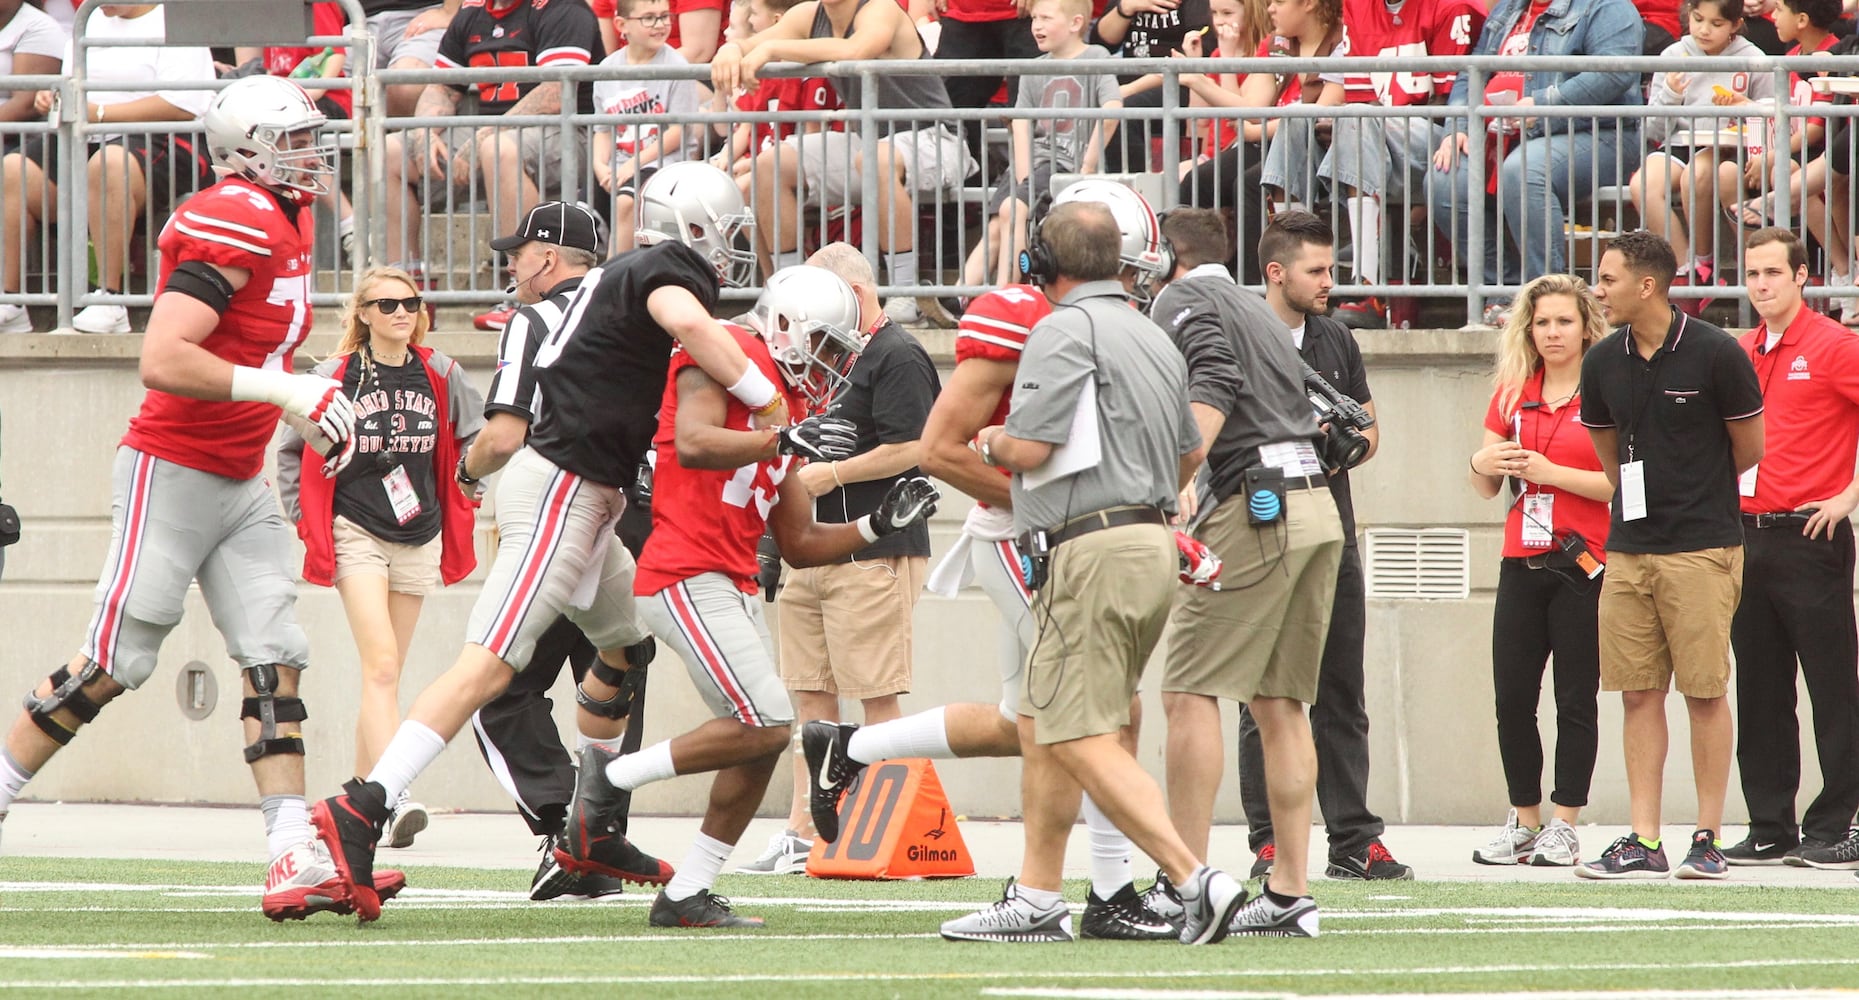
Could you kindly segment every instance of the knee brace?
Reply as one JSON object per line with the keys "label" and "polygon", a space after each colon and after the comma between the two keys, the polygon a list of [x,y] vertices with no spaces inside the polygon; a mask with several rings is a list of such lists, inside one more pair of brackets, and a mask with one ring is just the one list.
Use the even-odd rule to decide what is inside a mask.
{"label": "knee brace", "polygon": [[83,693],[82,688],[97,676],[101,669],[95,661],[87,661],[76,677],[70,674],[68,666],[61,666],[48,677],[53,690],[44,699],[29,691],[24,700],[24,708],[32,722],[43,732],[61,746],[68,744],[75,732],[53,718],[53,713],[60,709],[67,709],[83,724],[93,721],[103,707]]}
{"label": "knee brace", "polygon": [[647,667],[655,657],[657,643],[649,636],[640,642],[625,648],[624,655],[630,667],[624,671],[616,670],[597,657],[591,663],[588,674],[601,682],[617,689],[614,695],[604,700],[595,699],[579,684],[576,688],[576,703],[596,716],[612,720],[624,719],[629,716],[635,700],[644,689],[647,677]]}
{"label": "knee brace", "polygon": [[282,754],[301,756],[305,755],[305,745],[301,735],[279,736],[277,727],[279,722],[301,722],[307,718],[307,711],[299,697],[277,697],[278,669],[273,663],[244,668],[256,696],[242,699],[241,719],[258,719],[261,729],[256,741],[244,749],[244,759],[249,764],[269,755]]}

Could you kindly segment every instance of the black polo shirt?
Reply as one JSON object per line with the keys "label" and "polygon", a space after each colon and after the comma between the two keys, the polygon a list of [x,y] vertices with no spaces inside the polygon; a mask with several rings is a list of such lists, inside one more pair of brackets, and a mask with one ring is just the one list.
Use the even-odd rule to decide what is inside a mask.
{"label": "black polo shirt", "polygon": [[[855,455],[870,452],[881,445],[917,441],[941,385],[929,355],[916,338],[889,320],[874,332],[848,375],[849,383],[832,412],[855,423],[858,437]],[[922,473],[914,466],[898,475],[834,488],[816,499],[814,505],[815,519],[821,524],[848,523],[875,511],[896,481]],[[931,555],[927,520],[921,520],[907,529],[882,538],[844,560]]]}
{"label": "black polo shirt", "polygon": [[1737,478],[1726,421],[1751,418],[1763,412],[1763,397],[1749,356],[1720,328],[1674,311],[1665,342],[1649,359],[1638,356],[1629,326],[1620,328],[1589,350],[1583,360],[1581,423],[1591,428],[1614,428],[1618,434],[1617,463],[1643,460],[1647,516],[1623,522],[1619,493],[1612,504],[1608,551],[1632,553],[1672,553],[1743,544]]}
{"label": "black polo shirt", "polygon": [[[1338,321],[1324,315],[1306,315],[1304,342],[1299,352],[1305,363],[1324,377],[1338,391],[1365,405],[1371,402],[1372,398],[1359,345],[1350,329]],[[1357,532],[1348,470],[1341,470],[1327,480],[1342,521],[1345,547],[1357,546]]]}

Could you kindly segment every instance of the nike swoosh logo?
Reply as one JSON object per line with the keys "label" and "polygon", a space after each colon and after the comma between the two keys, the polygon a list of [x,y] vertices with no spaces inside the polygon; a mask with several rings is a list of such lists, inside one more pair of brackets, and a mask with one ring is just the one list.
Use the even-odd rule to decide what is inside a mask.
{"label": "nike swoosh logo", "polygon": [[1755,852],[1764,852],[1770,850],[1776,845],[1773,843],[1755,843],[1752,845]]}
{"label": "nike swoosh logo", "polygon": [[832,777],[830,764],[840,736],[836,731],[827,748],[826,756],[827,766],[822,767],[819,783],[822,788],[830,790],[836,788],[839,782]]}

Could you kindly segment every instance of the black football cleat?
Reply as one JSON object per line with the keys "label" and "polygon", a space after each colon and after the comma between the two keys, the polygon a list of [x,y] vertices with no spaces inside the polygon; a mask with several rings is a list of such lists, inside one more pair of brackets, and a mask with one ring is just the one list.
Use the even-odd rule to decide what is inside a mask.
{"label": "black football cleat", "polygon": [[839,833],[838,807],[840,798],[853,779],[866,765],[850,758],[846,752],[846,744],[859,726],[812,720],[803,727],[802,746],[809,773],[809,805],[811,815],[820,838],[829,843],[836,841]]}
{"label": "black football cleat", "polygon": [[601,743],[593,743],[582,749],[573,802],[553,854],[563,869],[576,874],[601,874],[641,884],[662,885],[675,874],[670,864],[645,854],[627,840],[617,822],[618,811],[630,794],[615,788],[606,777],[605,766],[619,756],[618,751]]}
{"label": "black football cleat", "polygon": [[315,803],[311,810],[312,823],[329,853],[339,876],[348,889],[349,899],[360,921],[369,922],[379,918],[381,897],[377,890],[373,869],[375,847],[392,812],[381,784],[355,778],[344,784],[342,794]]}

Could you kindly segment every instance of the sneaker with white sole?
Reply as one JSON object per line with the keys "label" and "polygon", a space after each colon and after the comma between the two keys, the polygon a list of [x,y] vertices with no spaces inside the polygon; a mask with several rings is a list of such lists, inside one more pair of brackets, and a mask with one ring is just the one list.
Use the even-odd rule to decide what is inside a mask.
{"label": "sneaker with white sole", "polygon": [[29,333],[34,332],[33,324],[27,309],[22,305],[10,304],[0,304],[0,334]]}
{"label": "sneaker with white sole", "polygon": [[392,849],[411,847],[416,836],[429,825],[429,814],[423,805],[411,799],[408,793],[403,790],[395,802],[392,815],[382,834],[382,845]]}
{"label": "sneaker with white sole", "polygon": [[1609,880],[1632,879],[1657,879],[1669,877],[1670,871],[1662,844],[1658,847],[1648,847],[1633,833],[1616,840],[1597,860],[1576,866],[1573,873],[1579,878]]}
{"label": "sneaker with white sole", "polygon": [[1164,916],[1149,909],[1145,904],[1145,896],[1139,895],[1131,884],[1127,884],[1107,899],[1100,898],[1093,889],[1088,893],[1086,906],[1080,921],[1080,937],[1087,939],[1114,940],[1176,940],[1180,929]]}
{"label": "sneaker with white sole", "polygon": [[791,831],[784,831],[772,837],[765,852],[754,860],[737,868],[736,873],[754,875],[791,874],[804,874],[813,843],[800,837]]}
{"label": "sneaker with white sole", "polygon": [[1271,899],[1264,891],[1239,908],[1230,921],[1229,934],[1248,936],[1317,938],[1320,932],[1319,910],[1313,898],[1307,896],[1297,897],[1289,907],[1282,905]]}
{"label": "sneaker with white sole", "polygon": [[1194,874],[1191,886],[1180,887],[1184,910],[1184,921],[1178,937],[1182,944],[1193,945],[1218,943],[1229,933],[1229,924],[1246,903],[1247,890],[1226,872],[1203,865]]}
{"label": "sneaker with white sole", "polygon": [[1799,856],[1798,851],[1800,845],[1787,840],[1763,841],[1752,834],[1741,841],[1722,850],[1726,860],[1732,867],[1783,866],[1790,855]]}
{"label": "sneaker with white sole", "polygon": [[1517,810],[1513,808],[1508,811],[1505,825],[1497,835],[1484,846],[1473,851],[1472,859],[1476,864],[1497,866],[1529,863],[1535,850],[1540,830],[1520,824]]}
{"label": "sneaker with white sole", "polygon": [[118,305],[95,304],[87,307],[73,316],[72,327],[79,332],[89,334],[126,334],[131,332],[128,314],[126,307]]}
{"label": "sneaker with white sole", "polygon": [[964,941],[1037,943],[1065,942],[1073,939],[1070,927],[1070,911],[1062,902],[1049,910],[1038,910],[1020,897],[1016,880],[1009,878],[1001,900],[973,914],[945,922],[940,926],[940,934],[945,940]]}
{"label": "sneaker with white sole", "polygon": [[1851,829],[1846,838],[1836,843],[1822,846],[1803,847],[1799,856],[1806,866],[1826,870],[1859,870],[1859,829]]}
{"label": "sneaker with white sole", "polygon": [[1573,827],[1565,821],[1552,818],[1537,837],[1534,852],[1528,864],[1540,867],[1572,867],[1580,863],[1580,847],[1578,837]]}
{"label": "sneaker with white sole", "polygon": [[1729,864],[1717,843],[1715,830],[1701,829],[1695,831],[1686,857],[1674,873],[1677,879],[1721,880],[1727,878]]}

